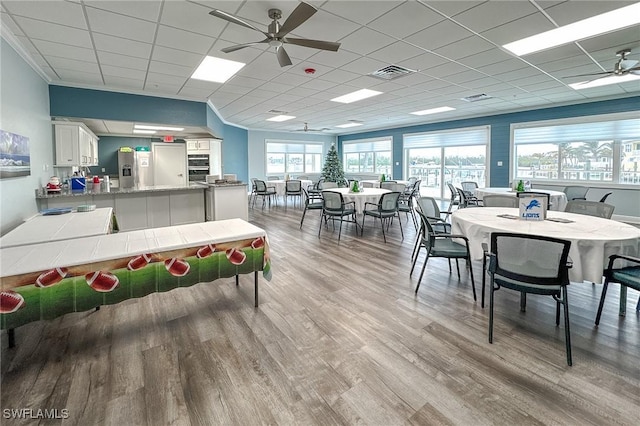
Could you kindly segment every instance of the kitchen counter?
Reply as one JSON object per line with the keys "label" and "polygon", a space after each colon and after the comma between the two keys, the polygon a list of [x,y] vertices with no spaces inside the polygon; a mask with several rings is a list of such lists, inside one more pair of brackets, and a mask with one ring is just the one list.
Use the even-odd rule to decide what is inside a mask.
{"label": "kitchen counter", "polygon": [[98,208],[111,207],[114,211],[120,231],[128,231],[201,222],[205,222],[205,193],[208,187],[200,184],[192,185],[179,186],[144,186],[128,188],[114,188],[109,191],[92,190],[63,192],[58,194],[50,194],[35,196],[39,211],[49,208],[76,208],[80,205],[94,205]]}
{"label": "kitchen counter", "polygon": [[[108,190],[103,190],[99,188],[93,189],[72,191],[72,190],[63,191],[56,193],[37,194],[35,199],[47,199],[63,197],[101,196],[107,196],[119,194],[127,194],[149,192],[161,192],[181,190],[200,190],[205,189],[210,184],[192,183],[193,184],[182,186],[170,186],[166,185],[144,186],[139,186],[128,188],[111,188]],[[224,184],[227,185],[234,185],[232,184]]]}

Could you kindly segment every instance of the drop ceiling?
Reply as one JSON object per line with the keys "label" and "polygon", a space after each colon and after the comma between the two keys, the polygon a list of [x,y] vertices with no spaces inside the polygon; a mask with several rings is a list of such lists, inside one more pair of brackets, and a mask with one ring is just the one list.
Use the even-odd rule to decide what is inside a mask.
{"label": "drop ceiling", "polygon": [[[251,129],[293,132],[307,126],[331,134],[346,133],[335,126],[354,120],[364,124],[350,131],[394,127],[639,95],[640,82],[636,81],[577,91],[567,85],[586,78],[565,78],[570,75],[601,72],[613,69],[618,49],[632,48],[629,59],[640,60],[640,27],[631,27],[518,58],[502,48],[503,44],[631,4],[623,1],[310,1],[319,11],[289,36],[341,42],[339,52],[330,52],[286,44],[286,49],[294,65],[280,68],[272,47],[260,44],[230,53],[221,52],[222,47],[262,40],[260,33],[209,15],[213,7],[235,15],[265,31],[269,22],[268,9],[281,8],[284,21],[297,5],[297,1],[55,1],[2,1],[2,36],[15,45],[49,83],[212,103],[224,121]],[[206,54],[247,63],[238,74],[224,84],[189,79]],[[384,94],[351,104],[331,103],[330,99],[364,88],[380,91]],[[389,81],[367,75],[391,64],[417,71]],[[416,116],[409,113],[448,105],[456,110],[429,116]],[[265,121],[275,115],[271,110],[297,117],[284,122]],[[491,98],[469,103],[462,98],[486,93]],[[101,120],[88,121],[89,127],[102,125],[107,133],[110,124]],[[304,72],[313,67],[315,74]]]}

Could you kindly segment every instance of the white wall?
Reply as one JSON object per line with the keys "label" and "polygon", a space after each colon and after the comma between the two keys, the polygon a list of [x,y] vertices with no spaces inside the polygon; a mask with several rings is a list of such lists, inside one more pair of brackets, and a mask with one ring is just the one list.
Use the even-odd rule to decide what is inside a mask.
{"label": "white wall", "polygon": [[266,131],[248,130],[248,174],[249,179],[253,178],[266,179],[265,144],[266,139],[272,140],[293,141],[303,141],[324,142],[323,157],[327,153],[332,143],[337,143],[337,137],[330,135],[312,134],[301,132],[278,132]]}
{"label": "white wall", "polygon": [[37,212],[35,197],[35,189],[47,183],[49,176],[55,173],[52,167],[54,160],[53,133],[49,111],[49,98],[48,85],[18,54],[5,40],[1,38],[0,53],[0,128],[5,131],[29,137],[31,162],[31,176],[4,179],[0,179],[0,234],[6,233]]}

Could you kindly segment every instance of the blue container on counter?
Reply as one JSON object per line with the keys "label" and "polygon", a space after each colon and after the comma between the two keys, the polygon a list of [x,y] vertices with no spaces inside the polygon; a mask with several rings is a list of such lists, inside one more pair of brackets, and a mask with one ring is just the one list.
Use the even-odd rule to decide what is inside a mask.
{"label": "blue container on counter", "polygon": [[71,186],[71,190],[77,191],[78,190],[85,190],[86,188],[86,178],[84,177],[72,177],[70,178]]}

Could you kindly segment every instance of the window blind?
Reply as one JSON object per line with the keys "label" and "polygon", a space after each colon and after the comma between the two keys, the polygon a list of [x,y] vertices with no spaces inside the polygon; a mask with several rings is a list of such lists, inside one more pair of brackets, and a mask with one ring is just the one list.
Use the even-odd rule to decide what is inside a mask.
{"label": "window blind", "polygon": [[640,139],[640,119],[623,119],[619,120],[601,121],[548,126],[528,127],[516,127],[514,130],[514,144],[520,144],[555,143],[578,142],[592,142],[613,140],[636,139]]}
{"label": "window blind", "polygon": [[480,145],[487,145],[489,138],[489,127],[486,126],[471,128],[461,129],[414,134],[405,134],[403,137],[403,145],[405,149],[410,148],[419,148],[459,146]]}
{"label": "window blind", "polygon": [[391,147],[392,143],[391,138],[385,138],[381,139],[372,139],[353,141],[343,142],[343,153],[370,152],[391,151]]}

